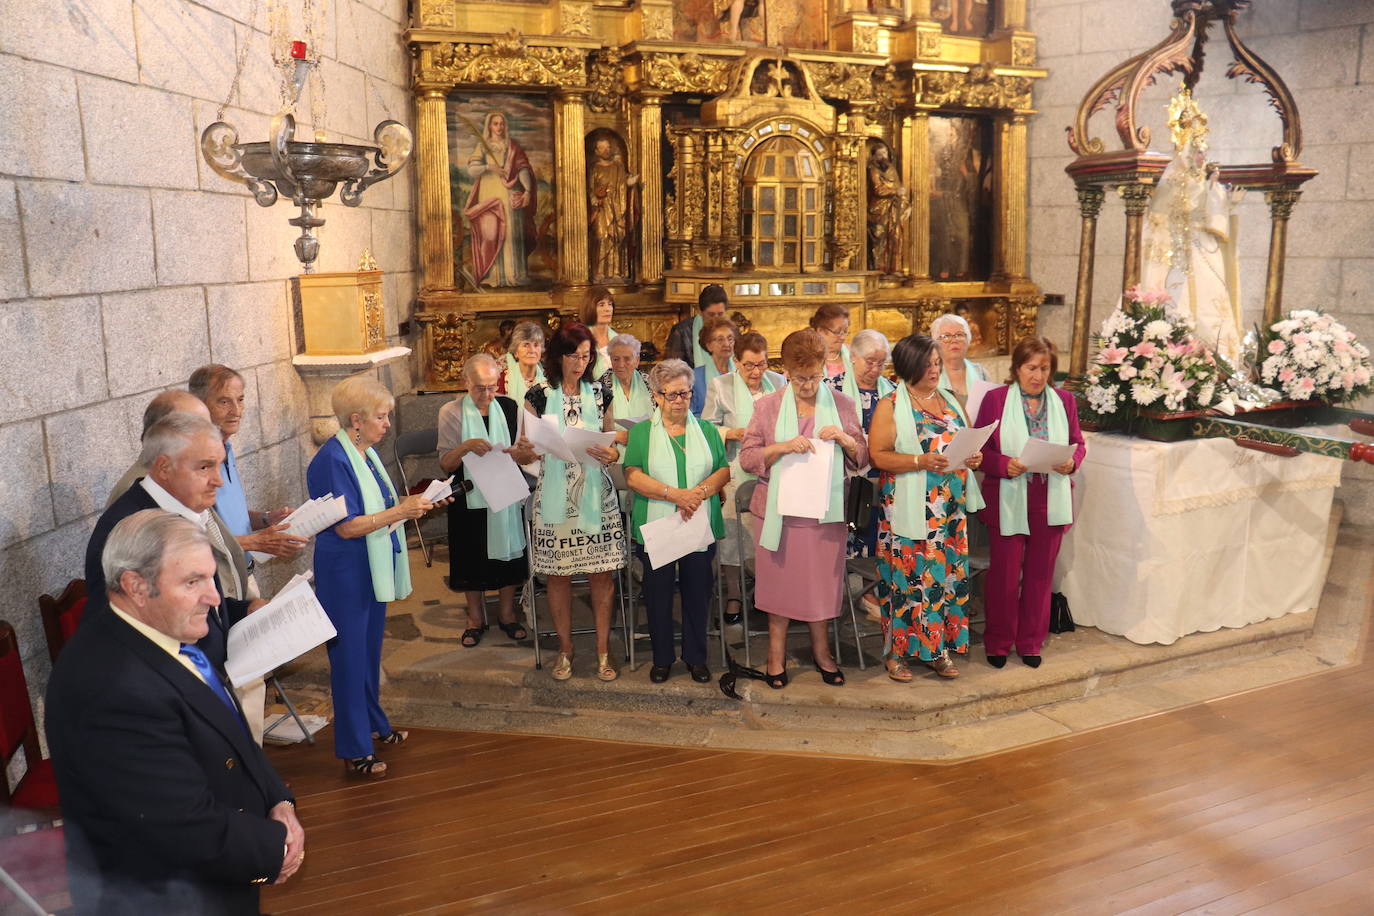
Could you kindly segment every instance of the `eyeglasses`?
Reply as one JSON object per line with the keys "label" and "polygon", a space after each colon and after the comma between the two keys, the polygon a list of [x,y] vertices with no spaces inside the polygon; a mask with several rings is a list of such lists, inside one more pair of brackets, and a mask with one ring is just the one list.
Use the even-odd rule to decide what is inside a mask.
{"label": "eyeglasses", "polygon": [[949,343],[968,339],[968,335],[961,332],[959,333],[948,333],[939,335],[936,339],[942,343]]}
{"label": "eyeglasses", "polygon": [[471,393],[489,393],[496,392],[499,386],[497,385],[472,385],[469,389]]}
{"label": "eyeglasses", "polygon": [[869,366],[881,366],[886,364],[887,360],[887,356],[876,355],[861,358],[862,362]]}
{"label": "eyeglasses", "polygon": [[659,393],[664,400],[671,402],[690,399],[692,392],[691,387],[681,391],[673,392],[664,391]]}
{"label": "eyeglasses", "polygon": [[739,367],[747,371],[755,371],[767,369],[768,364],[766,361],[760,362],[754,362],[740,361],[738,363]]}
{"label": "eyeglasses", "polygon": [[584,362],[590,361],[592,357],[590,354],[575,354],[567,354],[562,357],[565,359]]}
{"label": "eyeglasses", "polygon": [[713,337],[708,340],[708,343],[712,345],[716,345],[728,343],[733,345],[734,339],[733,335],[726,334],[724,335],[718,335]]}
{"label": "eyeglasses", "polygon": [[824,327],[817,329],[830,336],[842,338],[848,335],[849,329],[848,325],[838,329],[826,328]]}
{"label": "eyeglasses", "polygon": [[818,384],[824,379],[822,375],[804,377],[800,376],[791,376],[790,380],[793,384],[800,385],[807,385]]}

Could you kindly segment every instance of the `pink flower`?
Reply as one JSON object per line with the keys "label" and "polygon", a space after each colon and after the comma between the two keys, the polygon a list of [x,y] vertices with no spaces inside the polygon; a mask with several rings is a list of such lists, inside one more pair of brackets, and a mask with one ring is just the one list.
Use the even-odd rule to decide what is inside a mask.
{"label": "pink flower", "polygon": [[1349,344],[1346,341],[1337,339],[1333,342],[1332,347],[1335,353],[1345,353],[1350,352],[1351,348]]}
{"label": "pink flower", "polygon": [[1283,341],[1276,339],[1269,342],[1267,349],[1270,354],[1279,354],[1283,352],[1285,348]]}
{"label": "pink flower", "polygon": [[1371,378],[1371,374],[1369,370],[1363,368],[1355,369],[1354,376],[1356,384],[1362,386],[1368,383]]}
{"label": "pink flower", "polygon": [[1163,289],[1155,289],[1144,292],[1144,301],[1153,305],[1162,305],[1170,301],[1171,297],[1169,293]]}
{"label": "pink flower", "polygon": [[1140,301],[1144,301],[1144,292],[1141,285],[1137,284],[1124,291],[1125,298],[1129,300]]}
{"label": "pink flower", "polygon": [[1310,342],[1311,338],[1309,334],[1302,332],[1294,333],[1292,340],[1295,346],[1305,345]]}
{"label": "pink flower", "polygon": [[1355,376],[1353,372],[1345,372],[1342,376],[1342,387],[1348,390],[1353,389],[1355,382]]}
{"label": "pink flower", "polygon": [[1119,365],[1123,361],[1130,351],[1126,348],[1122,347],[1115,347],[1113,348],[1104,348],[1100,353],[1098,358],[1100,363],[1107,365]]}
{"label": "pink flower", "polygon": [[1313,379],[1309,377],[1307,377],[1300,380],[1298,384],[1299,391],[1304,394],[1310,395],[1315,390],[1315,383]]}
{"label": "pink flower", "polygon": [[1292,380],[1296,374],[1292,368],[1284,368],[1279,372],[1278,376],[1279,382],[1286,383]]}
{"label": "pink flower", "polygon": [[1131,352],[1138,356],[1147,357],[1153,356],[1158,352],[1158,348],[1153,342],[1147,341],[1143,341],[1130,348]]}
{"label": "pink flower", "polygon": [[1123,380],[1129,380],[1135,377],[1139,373],[1135,366],[1128,364],[1122,366],[1118,371],[1119,377]]}

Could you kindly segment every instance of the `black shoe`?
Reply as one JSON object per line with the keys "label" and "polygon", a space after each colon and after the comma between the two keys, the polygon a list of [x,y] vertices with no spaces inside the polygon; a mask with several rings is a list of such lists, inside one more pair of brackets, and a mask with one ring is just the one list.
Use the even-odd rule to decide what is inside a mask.
{"label": "black shoe", "polygon": [[649,677],[652,683],[663,683],[667,681],[671,674],[671,665],[659,666],[661,665],[653,665],[650,670]]}
{"label": "black shoe", "polygon": [[743,617],[742,612],[735,612],[733,613],[726,613],[724,616],[725,625],[738,625],[742,623]]}
{"label": "black shoe", "polygon": [[818,662],[815,662],[815,668],[820,674],[825,684],[832,686],[843,686],[845,682],[844,673],[837,668],[832,671],[828,671],[822,668]]}
{"label": "black shoe", "polygon": [[784,668],[784,671],[778,674],[769,673],[765,671],[765,676],[764,681],[771,689],[783,689],[788,685],[789,679],[788,674]]}
{"label": "black shoe", "polygon": [[695,682],[704,684],[712,682],[712,675],[706,664],[687,664],[686,666],[692,678]]}
{"label": "black shoe", "polygon": [[1040,655],[1026,655],[1021,657],[1022,662],[1027,666],[1033,668],[1037,668],[1041,666],[1042,658]]}
{"label": "black shoe", "polygon": [[994,655],[988,654],[987,659],[988,663],[993,667],[998,669],[1002,669],[1008,661],[1008,655]]}

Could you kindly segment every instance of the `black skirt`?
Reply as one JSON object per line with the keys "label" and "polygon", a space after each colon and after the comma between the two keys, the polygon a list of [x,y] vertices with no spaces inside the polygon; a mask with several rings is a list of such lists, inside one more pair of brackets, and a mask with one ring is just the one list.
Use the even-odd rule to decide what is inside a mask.
{"label": "black skirt", "polygon": [[[490,559],[487,552],[487,509],[468,509],[465,494],[460,494],[447,508],[448,516],[450,565],[449,585],[453,591],[490,591],[525,582],[528,574],[528,551],[513,560],[506,561]],[[503,410],[509,431],[517,428],[517,404],[507,397],[497,397],[492,405]],[[467,480],[461,464],[458,470],[458,480]]]}

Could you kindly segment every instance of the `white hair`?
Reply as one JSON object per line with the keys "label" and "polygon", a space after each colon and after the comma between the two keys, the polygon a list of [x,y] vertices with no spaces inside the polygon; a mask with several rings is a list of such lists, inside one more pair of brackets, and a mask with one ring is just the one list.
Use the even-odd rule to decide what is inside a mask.
{"label": "white hair", "polygon": [[678,378],[684,377],[691,381],[694,377],[693,369],[685,362],[679,359],[668,359],[655,364],[648,374],[648,380],[650,388],[655,394],[662,394],[668,384]]}
{"label": "white hair", "polygon": [[167,553],[199,545],[210,546],[210,541],[205,531],[187,519],[160,509],[145,509],[128,516],[115,525],[107,540],[101,556],[101,567],[105,578],[107,594],[125,595],[121,579],[124,572],[133,572],[149,584],[151,598],[158,595],[157,581]]}
{"label": "white hair", "polygon": [[201,415],[184,411],[173,411],[152,425],[144,434],[139,462],[145,468],[152,468],[158,458],[164,456],[175,458],[199,436],[209,436],[217,441],[221,438],[219,429]]}
{"label": "white hair", "polygon": [[513,329],[509,346],[510,353],[514,354],[520,344],[526,342],[538,343],[542,347],[546,346],[547,339],[543,329],[540,325],[532,321],[522,321]]}
{"label": "white hair", "polygon": [[953,313],[946,313],[939,316],[932,321],[930,327],[930,336],[934,338],[938,336],[938,330],[941,325],[947,323],[954,323],[958,325],[967,339],[972,340],[971,329],[968,322],[963,316]]}
{"label": "white hair", "polygon": [[502,368],[490,354],[484,352],[480,352],[471,356],[465,361],[462,372],[464,377],[470,384],[476,382],[476,373],[479,367],[486,367],[498,375]]}
{"label": "white hair", "polygon": [[608,343],[607,350],[608,352],[618,346],[626,348],[630,350],[635,358],[638,359],[640,355],[642,347],[642,343],[632,335],[625,333],[621,333],[612,338]]}
{"label": "white hair", "polygon": [[879,331],[872,329],[863,329],[855,334],[849,345],[852,356],[858,358],[881,351],[886,358],[890,354],[891,348],[888,339]]}

